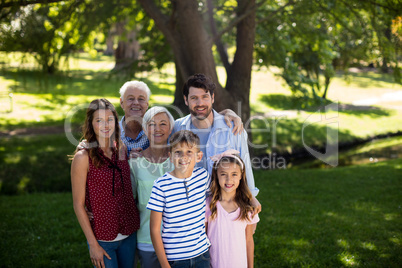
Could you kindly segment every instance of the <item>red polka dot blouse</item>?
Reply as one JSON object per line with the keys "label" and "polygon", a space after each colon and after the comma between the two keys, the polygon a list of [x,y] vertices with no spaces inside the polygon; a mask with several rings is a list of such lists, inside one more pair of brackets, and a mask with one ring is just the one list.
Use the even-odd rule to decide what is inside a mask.
{"label": "red polka dot blouse", "polygon": [[89,211],[93,212],[93,220],[91,220],[91,226],[97,240],[110,241],[114,240],[118,234],[129,235],[140,228],[139,213],[134,200],[132,190],[130,176],[130,170],[127,159],[121,160],[117,160],[117,153],[113,151],[112,160],[104,155],[103,151],[99,147],[98,152],[104,162],[98,169],[94,165],[89,157],[89,171],[87,176],[85,204]]}

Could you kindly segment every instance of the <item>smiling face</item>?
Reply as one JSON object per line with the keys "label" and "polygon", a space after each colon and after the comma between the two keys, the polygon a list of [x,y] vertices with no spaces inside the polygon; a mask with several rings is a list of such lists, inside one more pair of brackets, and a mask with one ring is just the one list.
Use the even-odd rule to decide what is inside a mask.
{"label": "smiling face", "polygon": [[186,105],[188,106],[190,111],[191,115],[196,117],[199,120],[209,119],[213,118],[212,109],[212,105],[214,102],[214,95],[210,95],[209,91],[205,90],[206,89],[200,88],[190,87],[188,97],[184,97]]}
{"label": "smiling face", "polygon": [[170,157],[171,162],[175,165],[174,175],[179,178],[185,178],[191,175],[194,168],[195,164],[201,161],[203,153],[199,149],[196,145],[190,145],[185,142],[180,142],[175,145],[171,148]]}
{"label": "smiling face", "polygon": [[170,134],[171,132],[171,128],[169,118],[167,114],[163,112],[163,113],[156,114],[147,124],[145,127],[145,133],[149,140],[151,145],[166,145]]}
{"label": "smiling face", "polygon": [[93,115],[92,124],[95,134],[98,140],[107,138],[108,139],[114,134],[115,128],[115,118],[112,111],[107,109],[100,109],[96,111],[95,111]]}
{"label": "smiling face", "polygon": [[220,164],[217,170],[217,173],[219,184],[222,194],[226,193],[235,194],[238,187],[240,183],[240,181],[242,177],[242,173],[241,169],[239,165],[235,163],[234,163],[225,162]]}
{"label": "smiling face", "polygon": [[127,88],[124,94],[120,99],[120,104],[124,111],[126,119],[129,118],[142,118],[147,110],[149,105],[147,93],[144,90],[136,88],[130,87],[132,88]]}

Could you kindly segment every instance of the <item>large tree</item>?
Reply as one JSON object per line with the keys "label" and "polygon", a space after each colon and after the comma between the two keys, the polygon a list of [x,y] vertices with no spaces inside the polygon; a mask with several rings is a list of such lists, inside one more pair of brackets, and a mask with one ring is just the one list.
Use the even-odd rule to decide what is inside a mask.
{"label": "large tree", "polygon": [[[239,113],[245,122],[250,118],[250,106],[249,99],[250,91],[251,73],[253,62],[253,53],[255,34],[255,16],[258,6],[255,0],[246,0],[230,1],[236,4],[232,7],[225,7],[231,9],[233,18],[226,27],[218,31],[216,27],[216,22],[213,16],[214,12],[207,12],[214,9],[212,1],[207,0],[207,7],[201,1],[193,0],[177,0],[156,2],[151,0],[138,0],[149,16],[154,20],[157,27],[163,34],[172,49],[176,66],[176,79],[177,87],[174,104],[181,108],[185,107],[180,89],[188,76],[197,73],[203,73],[208,75],[216,82],[217,86],[215,97],[215,108],[219,110],[225,108],[230,108]],[[230,63],[227,54],[221,44],[221,36],[230,31],[236,31],[236,50],[233,59]],[[227,76],[225,86],[218,83],[217,64],[214,58],[213,49],[215,43],[220,53],[220,59],[225,67]],[[213,1],[218,4],[224,1]]]}

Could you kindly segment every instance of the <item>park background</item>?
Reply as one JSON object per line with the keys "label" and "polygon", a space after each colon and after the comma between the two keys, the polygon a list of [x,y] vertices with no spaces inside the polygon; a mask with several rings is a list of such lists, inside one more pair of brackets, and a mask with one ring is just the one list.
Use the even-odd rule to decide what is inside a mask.
{"label": "park background", "polygon": [[[72,122],[72,134],[78,141],[84,116],[83,110],[69,116],[74,108],[101,96],[108,99],[117,107],[120,117],[124,114],[119,105],[118,89],[128,80],[146,81],[152,92],[150,104],[179,107],[185,113],[180,88],[187,76],[199,71],[209,75],[218,83],[216,109],[233,108],[251,128],[253,158],[263,160],[263,167],[254,169],[256,185],[260,190],[258,197],[263,207],[255,237],[255,267],[400,267],[402,263],[402,136],[402,92],[400,68],[402,31],[401,2],[396,0],[344,1],[327,0],[251,1],[239,0],[171,1],[121,0],[103,1],[11,0],[0,3],[0,235],[0,267],[87,267],[91,265],[85,239],[74,214],[71,195],[69,155],[73,153],[76,145],[68,141],[65,129],[66,118]],[[340,149],[335,167],[311,156],[306,150],[306,146],[322,153],[331,141]],[[338,133],[337,140],[327,140],[327,130]],[[336,104],[339,110],[324,110],[330,104]]]}

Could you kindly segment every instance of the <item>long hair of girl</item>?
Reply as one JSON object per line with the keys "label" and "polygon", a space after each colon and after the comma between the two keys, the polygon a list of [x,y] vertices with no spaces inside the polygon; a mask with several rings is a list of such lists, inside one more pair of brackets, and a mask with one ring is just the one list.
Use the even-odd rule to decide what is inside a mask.
{"label": "long hair of girl", "polygon": [[249,215],[253,210],[251,203],[252,196],[251,192],[248,187],[246,177],[245,170],[245,166],[239,155],[236,155],[238,159],[231,157],[224,156],[218,161],[214,163],[212,171],[211,184],[210,189],[211,203],[210,201],[211,218],[214,219],[217,214],[216,202],[220,200],[221,196],[221,191],[219,183],[218,172],[217,174],[218,169],[221,164],[235,163],[241,170],[241,177],[238,188],[236,189],[235,200],[240,209],[240,213],[237,220],[250,220]]}
{"label": "long hair of girl", "polygon": [[98,149],[99,151],[98,145],[99,145],[92,123],[95,112],[99,110],[110,110],[114,116],[115,126],[115,131],[109,146],[114,146],[116,143],[116,148],[120,148],[120,132],[118,116],[115,107],[107,99],[102,98],[100,99],[96,99],[91,102],[88,107],[86,113],[86,118],[84,124],[82,128],[83,135],[82,139],[86,139],[88,144],[96,144],[96,146],[90,146],[88,150],[89,157],[90,157],[95,167],[98,167],[102,165],[104,161],[99,154]]}

